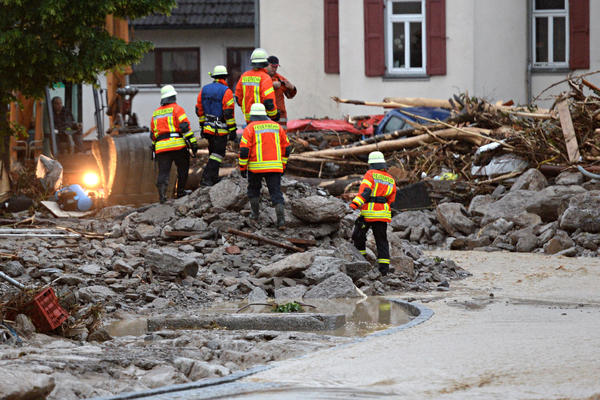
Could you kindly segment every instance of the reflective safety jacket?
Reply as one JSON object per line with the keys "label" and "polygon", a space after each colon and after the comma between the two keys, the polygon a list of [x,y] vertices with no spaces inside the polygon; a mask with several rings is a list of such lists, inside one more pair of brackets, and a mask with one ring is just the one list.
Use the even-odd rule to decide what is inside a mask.
{"label": "reflective safety jacket", "polygon": [[196,113],[199,118],[200,125],[203,126],[203,133],[208,134],[222,136],[226,135],[230,132],[236,130],[236,126],[234,112],[234,105],[233,92],[228,88],[225,79],[217,79],[212,83],[204,86],[198,94],[196,106]]}
{"label": "reflective safety jacket", "polygon": [[285,170],[290,150],[290,144],[283,128],[278,123],[271,121],[265,120],[263,121],[254,121],[247,125],[243,133],[240,144],[239,166],[241,171],[246,170],[256,173],[278,172],[281,173]]}
{"label": "reflective safety jacket", "polygon": [[277,113],[277,109],[274,90],[271,78],[264,68],[255,68],[242,74],[236,86],[236,99],[238,104],[241,108],[247,123],[250,123],[250,110],[253,103],[264,103],[267,114],[272,119],[276,117]]}
{"label": "reflective safety jacket", "polygon": [[[292,99],[297,93],[297,88],[289,89],[282,83],[280,87],[275,90],[276,105],[280,115],[279,123],[283,124],[287,122],[287,113],[285,105],[285,98]],[[273,82],[278,81],[280,82],[287,81],[287,79],[281,75],[276,73],[271,77]]]}
{"label": "reflective safety jacket", "polygon": [[162,152],[179,150],[186,147],[186,138],[191,143],[195,143],[196,139],[193,133],[190,129],[190,123],[183,108],[175,103],[163,105],[154,111],[151,121],[151,138],[155,148],[155,152],[158,154]]}
{"label": "reflective safety jacket", "polygon": [[361,210],[360,215],[368,222],[380,221],[385,222],[391,222],[391,205],[394,201],[396,196],[396,185],[392,176],[388,173],[382,170],[370,169],[364,176],[360,186],[358,194],[352,201],[350,208]]}

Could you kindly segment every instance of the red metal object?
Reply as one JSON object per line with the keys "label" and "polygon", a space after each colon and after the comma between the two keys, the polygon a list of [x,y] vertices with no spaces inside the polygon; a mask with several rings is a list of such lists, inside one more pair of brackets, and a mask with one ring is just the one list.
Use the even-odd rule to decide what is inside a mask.
{"label": "red metal object", "polygon": [[24,313],[30,317],[38,332],[47,332],[55,329],[65,322],[69,315],[68,312],[61,307],[55,294],[52,288],[46,288],[35,296],[35,297],[25,308]]}

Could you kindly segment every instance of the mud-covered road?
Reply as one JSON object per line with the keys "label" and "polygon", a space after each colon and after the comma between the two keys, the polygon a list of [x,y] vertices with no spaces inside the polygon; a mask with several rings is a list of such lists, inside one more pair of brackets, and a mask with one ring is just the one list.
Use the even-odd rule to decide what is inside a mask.
{"label": "mud-covered road", "polygon": [[[435,399],[600,399],[600,260],[588,258],[568,258],[536,254],[434,251],[429,254],[453,259],[474,275],[470,278],[454,283],[448,293],[405,293],[401,299],[414,299],[436,312],[431,319],[415,327],[400,332],[278,363],[276,367],[245,378],[240,384],[278,385],[271,394],[281,399],[294,398],[301,393],[309,397],[314,393],[317,398],[346,398],[354,393],[360,398],[376,398]],[[271,398],[267,389],[261,393],[260,398]],[[249,394],[231,398],[259,398]]]}

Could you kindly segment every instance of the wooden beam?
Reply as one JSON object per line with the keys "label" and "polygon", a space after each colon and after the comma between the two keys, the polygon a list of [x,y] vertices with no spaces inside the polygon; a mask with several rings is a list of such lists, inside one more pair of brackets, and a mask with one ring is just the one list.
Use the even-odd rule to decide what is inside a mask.
{"label": "wooden beam", "polygon": [[577,140],[572,120],[567,101],[563,99],[557,106],[559,114],[563,135],[564,135],[568,158],[569,163],[575,163],[579,161],[581,157],[579,151]]}

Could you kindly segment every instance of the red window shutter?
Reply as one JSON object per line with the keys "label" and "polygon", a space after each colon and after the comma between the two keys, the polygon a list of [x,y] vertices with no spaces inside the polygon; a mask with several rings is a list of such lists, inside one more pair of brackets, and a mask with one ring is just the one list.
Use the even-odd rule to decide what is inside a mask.
{"label": "red window shutter", "polygon": [[364,0],[364,28],[365,44],[365,76],[382,76],[385,72],[385,57],[384,28],[384,5],[383,0]]}
{"label": "red window shutter", "polygon": [[325,62],[325,73],[332,73],[339,74],[339,17],[338,13],[339,7],[339,0],[324,0],[324,40]]}
{"label": "red window shutter", "polygon": [[446,75],[446,41],[445,22],[446,18],[445,13],[445,0],[426,0],[426,18],[427,40],[426,44],[427,48],[427,75]]}
{"label": "red window shutter", "polygon": [[589,35],[590,21],[590,11],[589,0],[569,0],[569,14],[570,36],[570,69],[588,69],[590,66],[590,40]]}

